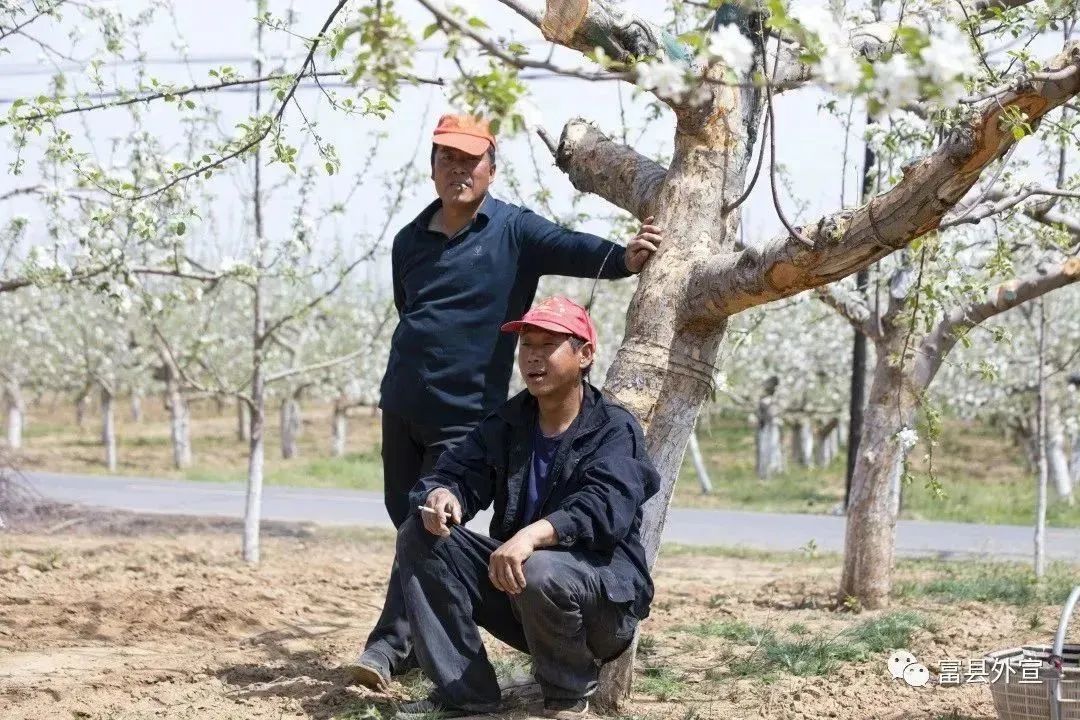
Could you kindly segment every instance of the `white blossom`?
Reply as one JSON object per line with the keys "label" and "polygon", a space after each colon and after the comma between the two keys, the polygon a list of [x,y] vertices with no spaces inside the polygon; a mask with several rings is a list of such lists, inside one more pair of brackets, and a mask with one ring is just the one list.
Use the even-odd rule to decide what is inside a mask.
{"label": "white blossom", "polygon": [[820,71],[821,79],[826,85],[842,91],[850,91],[857,87],[862,78],[862,73],[860,65],[855,59],[849,48],[834,48],[830,47],[820,61]]}
{"label": "white blossom", "polygon": [[754,56],[754,45],[739,30],[735,25],[724,25],[710,35],[707,52],[711,59],[723,62],[727,67],[740,74],[747,72],[753,64]]}
{"label": "white blossom", "polygon": [[651,63],[642,63],[637,66],[638,84],[645,89],[652,90],[659,96],[673,98],[678,98],[687,92],[688,88],[684,72],[682,67],[668,61],[663,60]]}
{"label": "white blossom", "polygon": [[832,14],[824,6],[810,6],[800,5],[792,10],[792,16],[803,28],[813,34],[827,47],[841,47],[849,44],[844,32],[840,25]]}
{"label": "white blossom", "polygon": [[874,87],[875,93],[884,106],[888,109],[893,109],[917,100],[919,92],[918,79],[907,57],[902,54],[895,54],[886,62],[878,65],[876,69]]}
{"label": "white blossom", "polygon": [[903,427],[896,435],[896,440],[904,452],[907,452],[917,444],[919,439],[918,434],[915,430],[909,427]]}
{"label": "white blossom", "polygon": [[937,84],[944,85],[952,82],[968,73],[975,66],[976,58],[967,39],[959,29],[950,24],[944,24],[941,30],[930,37],[929,45],[923,49],[920,55],[926,76]]}

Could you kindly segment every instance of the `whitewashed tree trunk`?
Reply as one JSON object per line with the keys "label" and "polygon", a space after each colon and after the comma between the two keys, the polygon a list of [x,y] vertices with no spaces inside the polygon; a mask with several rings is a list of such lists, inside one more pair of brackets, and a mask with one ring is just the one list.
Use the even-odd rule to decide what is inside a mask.
{"label": "whitewashed tree trunk", "polygon": [[785,467],[782,443],[782,433],[781,424],[776,412],[774,399],[770,397],[764,397],[759,403],[758,407],[756,437],[756,469],[757,475],[761,480],[766,480],[784,471]]}
{"label": "whitewashed tree trunk", "polygon": [[283,400],[280,409],[280,418],[281,450],[283,459],[290,459],[298,456],[297,440],[300,429],[300,415],[299,406],[296,400],[290,396]]}
{"label": "whitewashed tree trunk", "polygon": [[[266,258],[261,199],[261,145],[256,145],[253,157],[253,189],[252,204],[257,261],[253,290],[252,364],[248,478],[244,518],[243,557],[248,564],[258,564],[260,557],[261,504],[265,455],[264,440],[265,418],[265,396],[264,349],[266,341],[265,292]],[[257,54],[255,64],[256,75],[261,76],[262,62],[257,55],[262,53],[263,24],[259,23],[256,30],[257,42]],[[255,90],[255,109],[258,114],[261,109],[261,90]]]}
{"label": "whitewashed tree trunk", "polygon": [[696,432],[690,434],[689,448],[696,474],[698,478],[703,493],[708,494],[712,492],[712,483],[702,454],[699,445]]}
{"label": "whitewashed tree trunk", "polygon": [[1071,486],[1074,490],[1080,487],[1080,431],[1072,435],[1071,442],[1070,469]]}
{"label": "whitewashed tree trunk", "polygon": [[814,433],[811,421],[806,417],[801,417],[793,427],[793,447],[795,451],[795,459],[798,465],[805,468],[813,468],[815,464],[815,452]]}
{"label": "whitewashed tree trunk", "polygon": [[25,405],[19,384],[15,380],[10,380],[5,383],[4,393],[7,410],[7,445],[10,450],[17,450],[21,448],[25,419]]}
{"label": "whitewashed tree trunk", "polygon": [[333,410],[332,421],[332,434],[331,453],[332,457],[339,458],[345,456],[348,427],[348,422],[347,413],[344,407],[336,403]]}
{"label": "whitewashed tree trunk", "polygon": [[141,423],[143,418],[142,405],[142,398],[141,394],[137,392],[133,392],[130,398],[130,406],[131,418],[134,423]]}
{"label": "whitewashed tree trunk", "polygon": [[105,463],[108,470],[113,473],[117,468],[117,452],[115,422],[114,395],[110,389],[102,386],[101,391],[102,437],[102,442],[105,452]]}
{"label": "whitewashed tree trunk", "polygon": [[1047,459],[1047,421],[1048,417],[1046,391],[1045,335],[1046,331],[1045,302],[1039,301],[1039,314],[1038,351],[1036,429],[1037,464],[1036,512],[1034,536],[1034,573],[1037,579],[1042,579],[1045,573],[1045,541],[1048,475],[1049,471]]}
{"label": "whitewashed tree trunk", "polygon": [[166,370],[167,374],[166,385],[166,405],[170,415],[170,435],[173,451],[173,463],[175,468],[182,469],[190,467],[192,460],[192,450],[190,436],[190,418],[188,405],[181,391],[178,379]]}
{"label": "whitewashed tree trunk", "polygon": [[245,441],[249,440],[250,434],[250,411],[248,403],[244,399],[238,398],[236,401],[236,409],[237,425],[236,432],[238,441]]}
{"label": "whitewashed tree trunk", "polygon": [[1069,465],[1069,458],[1066,448],[1066,441],[1065,432],[1061,417],[1061,409],[1058,401],[1048,402],[1047,409],[1046,448],[1045,452],[1048,465],[1049,478],[1054,485],[1058,498],[1072,504],[1073,500],[1072,491],[1072,481]]}

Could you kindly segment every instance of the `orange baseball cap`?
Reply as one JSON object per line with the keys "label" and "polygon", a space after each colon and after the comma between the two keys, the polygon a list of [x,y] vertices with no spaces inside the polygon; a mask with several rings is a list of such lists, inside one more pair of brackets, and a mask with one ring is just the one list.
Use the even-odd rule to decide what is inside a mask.
{"label": "orange baseball cap", "polygon": [[506,323],[500,327],[503,332],[520,332],[525,326],[534,326],[554,332],[569,334],[591,343],[595,351],[597,344],[597,334],[596,329],[587,311],[582,306],[563,296],[553,296],[542,301],[533,307],[519,320]]}
{"label": "orange baseball cap", "polygon": [[489,146],[495,147],[495,139],[490,130],[488,122],[481,118],[468,115],[458,115],[446,114],[441,117],[433,134],[433,143],[455,148],[474,156],[480,156],[488,150]]}

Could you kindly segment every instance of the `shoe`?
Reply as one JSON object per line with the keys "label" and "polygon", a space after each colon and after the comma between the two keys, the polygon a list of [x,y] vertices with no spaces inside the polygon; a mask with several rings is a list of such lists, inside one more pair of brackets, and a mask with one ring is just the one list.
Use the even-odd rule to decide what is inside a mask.
{"label": "shoe", "polygon": [[400,705],[395,716],[395,720],[442,720],[467,716],[475,713],[464,709],[447,706],[443,704],[436,698],[430,697]]}
{"label": "shoe", "polygon": [[581,698],[579,699],[545,699],[542,716],[554,720],[577,720],[587,717],[589,708],[588,698]]}
{"label": "shoe", "polygon": [[370,689],[383,692],[389,689],[390,673],[389,663],[381,653],[365,651],[355,662],[344,666],[352,684],[361,685]]}

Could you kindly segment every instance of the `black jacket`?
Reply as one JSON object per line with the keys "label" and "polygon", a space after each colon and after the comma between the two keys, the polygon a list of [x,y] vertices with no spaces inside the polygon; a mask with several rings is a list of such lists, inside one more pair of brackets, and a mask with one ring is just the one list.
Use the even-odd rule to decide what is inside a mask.
{"label": "black jacket", "polygon": [[[640,424],[627,410],[607,399],[598,389],[586,383],[581,412],[564,435],[549,469],[552,489],[542,505],[541,513],[558,531],[559,545],[599,569],[605,592],[612,602],[629,603],[629,610],[639,619],[647,616],[654,591],[640,538],[642,504],[659,490],[659,476],[648,456]],[[465,522],[495,502],[490,536],[505,542],[524,526],[522,516],[532,450],[532,438],[538,418],[538,404],[528,391],[523,391],[490,414],[454,448],[443,453],[433,471],[414,486],[410,500],[414,506],[423,504],[429,492],[441,486],[450,489],[461,502]]]}
{"label": "black jacket", "polygon": [[386,371],[381,386],[380,407],[414,422],[435,425],[474,424],[505,402],[514,363],[515,335],[499,332],[502,323],[519,319],[532,304],[540,276],[549,275],[613,279],[627,277],[624,247],[593,235],[565,229],[524,208],[500,201],[488,194],[472,224],[452,238],[427,229],[432,216],[442,204],[437,199],[395,236],[391,254],[393,293],[399,320],[391,341]]}

